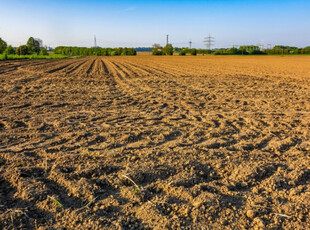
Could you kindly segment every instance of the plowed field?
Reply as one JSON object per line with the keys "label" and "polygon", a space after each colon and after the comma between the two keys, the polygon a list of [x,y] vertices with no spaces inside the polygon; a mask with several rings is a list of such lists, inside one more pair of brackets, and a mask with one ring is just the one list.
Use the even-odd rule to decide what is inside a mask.
{"label": "plowed field", "polygon": [[310,57],[166,57],[138,56],[134,57],[94,57],[59,60],[40,60],[0,61],[0,229],[261,229],[310,229]]}

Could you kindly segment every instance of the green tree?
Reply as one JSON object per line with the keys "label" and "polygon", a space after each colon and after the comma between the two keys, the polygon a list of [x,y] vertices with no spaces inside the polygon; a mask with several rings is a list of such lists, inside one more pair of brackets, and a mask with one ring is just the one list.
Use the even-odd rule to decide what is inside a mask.
{"label": "green tree", "polygon": [[152,55],[163,55],[162,47],[158,44],[154,44],[153,47],[152,51]]}
{"label": "green tree", "polygon": [[208,49],[207,49],[202,52],[205,54],[211,54],[212,52],[212,50]]}
{"label": "green tree", "polygon": [[3,40],[0,38],[0,54],[4,52],[7,47],[7,43]]}
{"label": "green tree", "polygon": [[302,54],[310,54],[310,46],[309,46],[302,48],[300,52]]}
{"label": "green tree", "polygon": [[124,48],[123,49],[121,53],[122,56],[124,56],[128,55],[129,52],[127,48],[126,47]]}
{"label": "green tree", "polygon": [[73,47],[59,46],[54,49],[54,54],[59,54],[71,56],[94,56],[92,55],[99,56],[110,56],[129,55],[136,55],[136,52],[134,48],[121,48],[123,47],[117,48],[101,48],[97,47],[93,48],[79,47]]}
{"label": "green tree", "polygon": [[29,54],[28,47],[26,45],[23,45],[19,46],[16,50],[16,54],[21,55],[25,55]]}
{"label": "green tree", "polygon": [[174,47],[173,51],[177,53],[181,52],[182,50],[182,48],[176,47]]}
{"label": "green tree", "polygon": [[102,56],[109,56],[109,54],[108,49],[103,48],[102,51]]}
{"label": "green tree", "polygon": [[186,53],[184,49],[180,51],[179,54],[181,56],[185,56],[186,54]]}
{"label": "green tree", "polygon": [[195,49],[191,49],[191,51],[190,52],[192,56],[196,56],[197,54],[197,50]]}
{"label": "green tree", "polygon": [[8,58],[8,57],[7,53],[4,53],[3,60],[7,60]]}
{"label": "green tree", "polygon": [[238,54],[239,50],[237,48],[233,47],[229,49],[228,49],[227,53],[228,51],[228,54]]}
{"label": "green tree", "polygon": [[7,55],[14,54],[15,54],[15,49],[10,45],[5,49],[4,53],[9,54]]}
{"label": "green tree", "polygon": [[40,55],[47,56],[48,56],[48,54],[47,49],[43,48],[41,48],[40,51]]}
{"label": "green tree", "polygon": [[135,49],[133,48],[129,48],[128,50],[128,54],[126,55],[130,55],[135,56],[137,53]]}
{"label": "green tree", "polygon": [[111,52],[111,56],[118,56],[119,55],[117,51],[115,50],[114,50]]}
{"label": "green tree", "polygon": [[173,46],[171,44],[167,44],[163,49],[163,53],[166,55],[173,55]]}
{"label": "green tree", "polygon": [[37,53],[37,55],[40,51],[40,43],[39,39],[37,40],[32,37],[30,37],[27,42],[28,52],[33,53]]}
{"label": "green tree", "polygon": [[63,47],[59,46],[57,47],[53,50],[54,55],[55,54],[61,54]]}

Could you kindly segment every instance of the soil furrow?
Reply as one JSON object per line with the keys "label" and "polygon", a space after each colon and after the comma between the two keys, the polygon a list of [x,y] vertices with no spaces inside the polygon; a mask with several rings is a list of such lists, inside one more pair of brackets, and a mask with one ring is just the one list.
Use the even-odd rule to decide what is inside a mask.
{"label": "soil furrow", "polygon": [[117,80],[119,84],[126,87],[130,87],[136,90],[137,91],[133,91],[133,93],[139,93],[140,91],[140,90],[137,86],[132,83],[127,79],[128,73],[121,68],[114,62],[109,61],[113,70],[112,72],[114,73],[115,77],[117,77],[118,80]]}
{"label": "soil furrow", "polygon": [[86,73],[89,74],[94,70],[94,66],[96,63],[96,59],[94,58],[92,58],[91,62],[88,68],[87,70],[86,68]]}
{"label": "soil furrow", "polygon": [[77,61],[71,64],[66,68],[62,69],[64,70],[60,72],[67,74],[68,74],[76,70],[77,69],[86,62],[86,60],[82,58],[79,58]]}
{"label": "soil furrow", "polygon": [[[143,71],[147,72],[150,77],[149,77],[139,84],[144,84],[144,86],[149,92],[153,91],[154,95],[158,96],[165,100],[171,104],[170,98],[175,98],[176,92],[184,92],[186,91],[189,95],[190,89],[190,85],[186,86],[184,85],[180,85],[177,78],[172,76],[168,77],[166,73],[162,72],[159,75],[159,71],[154,71],[154,68],[147,68],[149,67],[142,68],[136,65],[129,64],[128,69],[132,68]],[[193,106],[184,99],[186,98],[181,96],[177,101],[177,103],[173,102],[175,105],[175,107],[179,107],[183,110],[196,116],[201,116],[200,112],[196,112],[198,109]],[[162,80],[162,74],[164,74],[170,81]],[[186,96],[192,100],[196,98],[192,95],[195,93],[190,93],[190,96]],[[164,88],[170,91],[162,91],[158,89],[164,89]],[[170,79],[175,79],[171,81]],[[166,86],[169,85],[169,87]]]}
{"label": "soil furrow", "polygon": [[104,71],[103,73],[105,74],[109,74],[110,73],[104,61],[105,60],[101,60],[101,64]]}
{"label": "soil furrow", "polygon": [[123,56],[119,57],[88,57],[75,59],[10,61],[0,62],[0,229],[204,229],[208,226],[218,229],[309,229],[310,170],[309,166],[310,128],[309,57],[221,57],[211,56],[183,57]]}
{"label": "soil furrow", "polygon": [[81,62],[80,62],[75,66],[71,69],[66,72],[66,73],[72,75],[70,74],[75,74],[73,75],[77,74],[78,76],[78,74],[83,72],[84,66],[87,65],[88,61],[88,59],[86,58],[82,58]]}
{"label": "soil furrow", "polygon": [[41,67],[45,68],[49,66],[54,66],[56,62],[57,63],[64,60],[55,59],[47,60],[43,59],[41,60],[30,60],[24,61],[26,62],[21,64],[23,65],[19,68],[21,71],[26,70],[31,70],[35,71],[40,70],[43,68]]}

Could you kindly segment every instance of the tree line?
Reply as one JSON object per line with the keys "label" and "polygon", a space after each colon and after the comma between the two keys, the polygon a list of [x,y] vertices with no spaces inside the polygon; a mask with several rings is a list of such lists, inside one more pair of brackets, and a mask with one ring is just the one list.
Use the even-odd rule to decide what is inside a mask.
{"label": "tree line", "polygon": [[[83,47],[59,46],[53,50],[53,53],[58,55],[73,56],[105,56],[136,55],[136,50],[133,48],[102,48],[97,47],[91,48]],[[5,41],[0,38],[0,54],[4,54],[7,57],[7,55],[17,55],[21,56],[28,55],[34,55],[47,56],[49,55],[48,50],[44,47],[41,39],[37,38],[30,37],[25,45],[21,45],[18,47],[12,47],[11,45],[7,45]]]}
{"label": "tree line", "polygon": [[305,48],[300,48],[288,46],[281,46],[277,45],[279,46],[274,46],[273,49],[267,49],[263,51],[267,54],[273,55],[272,54],[288,55],[291,54],[310,54],[310,46],[304,47]]}
{"label": "tree line", "polygon": [[[213,50],[203,49],[194,49],[173,47],[171,43],[163,47],[158,44],[154,44],[152,48],[152,55],[173,55],[175,52],[182,56],[187,55],[194,55],[200,54],[205,55],[205,54],[224,55],[295,55],[310,54],[310,46],[302,48],[287,46],[277,45],[272,48],[262,50],[257,46],[250,45],[246,46],[241,46],[238,48],[234,47],[230,48],[225,48]],[[133,48],[103,48],[97,47],[89,48],[85,47],[57,46],[53,52],[54,54],[70,56],[119,56],[136,55],[136,50]],[[45,56],[49,55],[48,50],[44,47],[41,39],[37,38],[30,37],[25,45],[22,45],[18,47],[13,47],[0,38],[0,54],[9,55],[38,55]]]}
{"label": "tree line", "polygon": [[117,48],[103,48],[95,47],[91,48],[83,47],[60,46],[58,46],[52,51],[56,54],[60,54],[70,56],[122,56],[131,56],[136,55],[136,50],[133,48],[121,48],[123,47]]}
{"label": "tree line", "polygon": [[20,46],[15,48],[10,45],[6,45],[8,44],[3,40],[0,37],[0,54],[10,55],[14,54],[21,55],[29,55],[33,54],[42,55],[48,55],[47,49],[44,46],[43,48],[43,43],[41,39],[36,39],[32,37],[30,37],[25,45],[20,45]]}
{"label": "tree line", "polygon": [[218,55],[293,55],[306,54],[310,54],[310,46],[302,48],[293,47],[289,46],[281,46],[277,45],[272,48],[268,49],[260,49],[259,46],[241,46],[238,48],[232,47],[234,48],[226,49],[220,49],[213,52],[213,54]]}
{"label": "tree line", "polygon": [[223,55],[295,55],[310,54],[310,46],[302,48],[293,47],[289,46],[283,46],[277,45],[270,49],[265,49],[263,50],[258,46],[253,45],[241,46],[238,48],[234,47],[230,48],[225,48],[212,50],[204,49],[196,49],[182,48],[174,47],[170,44],[165,45],[167,46],[162,47],[158,44],[153,44],[152,55],[172,55],[176,53],[181,56],[189,55],[196,56],[197,54],[206,55],[204,54]]}

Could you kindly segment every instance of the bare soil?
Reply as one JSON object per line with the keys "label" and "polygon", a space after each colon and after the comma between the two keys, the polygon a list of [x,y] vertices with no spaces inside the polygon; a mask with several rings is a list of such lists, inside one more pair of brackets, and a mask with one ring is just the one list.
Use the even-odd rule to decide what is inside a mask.
{"label": "bare soil", "polygon": [[139,56],[135,57],[95,57],[59,60],[0,61],[0,229],[310,229],[310,57],[216,57],[212,56],[186,57],[166,57]]}

